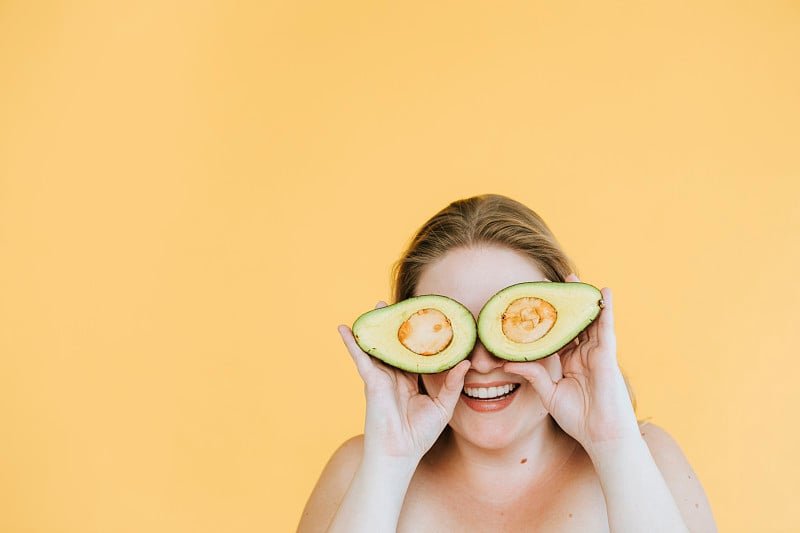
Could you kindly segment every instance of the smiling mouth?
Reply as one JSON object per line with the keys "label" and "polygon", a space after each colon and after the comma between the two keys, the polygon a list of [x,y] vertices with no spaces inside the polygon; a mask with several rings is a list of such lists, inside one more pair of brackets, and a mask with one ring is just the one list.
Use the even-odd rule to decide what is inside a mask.
{"label": "smiling mouth", "polygon": [[512,394],[519,388],[519,384],[513,383],[494,387],[464,387],[461,393],[471,399],[478,400],[490,400],[494,401],[508,397]]}

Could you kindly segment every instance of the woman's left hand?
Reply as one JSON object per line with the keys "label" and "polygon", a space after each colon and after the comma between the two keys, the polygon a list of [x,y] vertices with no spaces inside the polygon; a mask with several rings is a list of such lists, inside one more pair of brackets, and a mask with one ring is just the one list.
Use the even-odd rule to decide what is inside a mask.
{"label": "woman's left hand", "polygon": [[[614,330],[613,304],[611,290],[605,288],[601,291],[604,305],[598,317],[570,343],[558,352],[564,376],[554,379],[540,361],[504,363],[504,370],[526,377],[540,397],[545,407],[561,428],[573,437],[590,453],[594,447],[639,435],[638,426],[626,385],[616,359],[616,339]],[[578,282],[578,277],[571,273],[565,281]]]}

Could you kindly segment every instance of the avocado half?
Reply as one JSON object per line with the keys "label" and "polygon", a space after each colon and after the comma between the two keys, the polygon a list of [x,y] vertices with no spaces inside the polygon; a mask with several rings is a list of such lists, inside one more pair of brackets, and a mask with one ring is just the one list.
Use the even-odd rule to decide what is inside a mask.
{"label": "avocado half", "polygon": [[486,348],[497,357],[512,361],[531,361],[551,355],[569,343],[599,315],[602,303],[602,295],[595,286],[578,282],[528,282],[513,285],[502,290],[487,301],[479,315],[477,324],[479,337]]}
{"label": "avocado half", "polygon": [[352,328],[356,342],[367,353],[394,367],[416,373],[437,373],[451,368],[470,354],[475,345],[477,333],[475,319],[469,310],[455,300],[439,295],[425,295],[407,299],[392,305],[370,311],[357,318]]}

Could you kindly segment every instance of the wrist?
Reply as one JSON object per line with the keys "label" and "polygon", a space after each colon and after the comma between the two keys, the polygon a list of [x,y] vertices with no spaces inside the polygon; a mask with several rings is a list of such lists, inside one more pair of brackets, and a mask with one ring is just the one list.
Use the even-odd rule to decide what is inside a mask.
{"label": "wrist", "polygon": [[412,440],[396,433],[386,436],[380,435],[376,436],[368,430],[366,430],[364,440],[364,452],[362,458],[372,463],[379,463],[396,468],[410,465],[413,469],[419,463],[426,452],[420,450],[413,444]]}
{"label": "wrist", "polygon": [[599,473],[601,469],[608,468],[613,468],[617,469],[634,461],[650,457],[649,450],[637,427],[636,431],[627,431],[626,434],[617,438],[604,440],[584,446],[589,456]]}
{"label": "wrist", "polygon": [[638,421],[629,398],[625,395],[625,399],[618,399],[618,405],[603,408],[600,412],[600,416],[594,416],[582,436],[584,440],[578,439],[589,454],[606,455],[614,452],[619,449],[628,449],[644,443]]}
{"label": "wrist", "polygon": [[361,462],[361,467],[385,472],[394,475],[403,475],[409,472],[414,472],[421,459],[411,456],[398,456],[382,453],[371,452],[365,449]]}

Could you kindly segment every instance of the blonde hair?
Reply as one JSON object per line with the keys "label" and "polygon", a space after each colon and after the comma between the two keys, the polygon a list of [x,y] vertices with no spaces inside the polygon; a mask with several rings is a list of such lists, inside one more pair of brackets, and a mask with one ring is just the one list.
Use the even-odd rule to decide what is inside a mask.
{"label": "blonde hair", "polygon": [[[428,265],[436,261],[453,249],[487,244],[506,247],[527,256],[549,280],[563,282],[569,274],[575,272],[573,264],[541,217],[522,203],[501,195],[487,194],[454,201],[431,218],[418,230],[400,259],[394,265],[392,276],[392,289],[394,301],[398,302],[413,296],[421,274]],[[625,376],[625,383],[635,410],[636,405],[634,392]]]}
{"label": "blonde hair", "polygon": [[425,267],[439,259],[452,249],[483,244],[492,244],[506,247],[521,253],[531,259],[548,280],[563,281],[574,269],[572,264],[541,217],[525,205],[501,195],[488,194],[455,201],[440,211],[420,228],[393,269],[393,295],[396,302],[412,297],[420,276]]}

